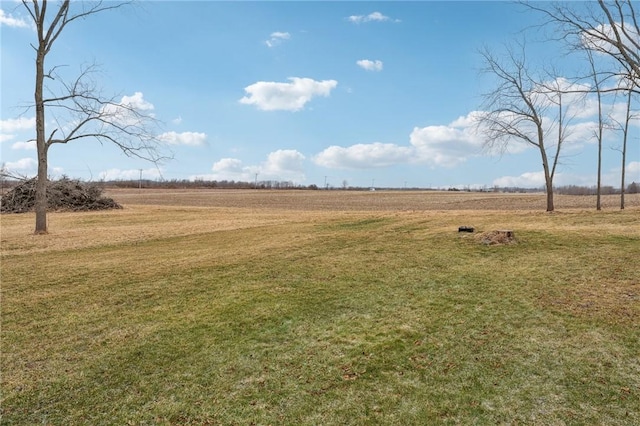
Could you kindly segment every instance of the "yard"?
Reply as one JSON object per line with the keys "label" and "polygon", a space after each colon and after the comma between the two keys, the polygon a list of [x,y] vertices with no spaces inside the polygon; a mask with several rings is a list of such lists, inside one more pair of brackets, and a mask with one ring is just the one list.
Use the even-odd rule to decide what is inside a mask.
{"label": "yard", "polygon": [[[415,192],[113,190],[109,192],[125,209],[105,212],[49,214],[50,235],[32,236],[34,215],[2,215],[2,296],[1,423],[8,425],[43,424],[60,425],[355,424],[587,424],[640,425],[640,195],[628,195],[626,211],[616,210],[617,197],[604,198],[605,211],[596,212],[591,197],[557,197],[557,213],[544,213],[544,195]],[[476,235],[496,229],[513,229],[517,243],[505,245],[483,245]],[[457,233],[461,225],[475,227],[475,233]]]}

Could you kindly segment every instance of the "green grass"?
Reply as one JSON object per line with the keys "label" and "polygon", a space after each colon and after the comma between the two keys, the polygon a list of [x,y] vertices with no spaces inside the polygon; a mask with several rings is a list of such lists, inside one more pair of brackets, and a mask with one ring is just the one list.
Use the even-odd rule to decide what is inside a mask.
{"label": "green grass", "polygon": [[[438,214],[356,214],[346,217],[323,216],[304,221],[292,214],[289,223],[169,237],[158,235],[145,239],[21,254],[4,253],[2,267],[2,424],[102,425],[301,424],[507,424],[640,425],[640,282],[637,266],[640,255],[640,237],[628,228],[639,224],[637,212],[540,215],[495,212],[464,217],[485,230],[506,222],[516,233],[518,245],[483,246],[471,235],[455,233],[461,218]],[[109,215],[93,218],[96,229],[108,225]],[[203,212],[193,210],[194,221]]]}

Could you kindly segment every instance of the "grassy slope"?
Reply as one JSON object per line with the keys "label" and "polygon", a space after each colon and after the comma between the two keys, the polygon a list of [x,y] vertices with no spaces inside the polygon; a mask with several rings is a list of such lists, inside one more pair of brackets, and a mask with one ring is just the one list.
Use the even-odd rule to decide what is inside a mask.
{"label": "grassy slope", "polygon": [[[31,223],[32,217],[3,216],[2,301],[2,424],[428,424],[438,423],[485,424],[640,424],[640,290],[636,264],[640,256],[639,212],[576,212],[551,215],[527,212],[373,213],[369,212],[344,214],[284,212],[254,214],[221,209],[173,208],[155,209],[141,206],[120,212],[53,215],[57,229],[44,238],[19,236]],[[482,246],[470,235],[458,235],[456,226],[472,224],[482,230],[513,228],[520,243],[508,246]],[[65,234],[94,235],[71,245]],[[213,226],[233,218],[233,226]]]}

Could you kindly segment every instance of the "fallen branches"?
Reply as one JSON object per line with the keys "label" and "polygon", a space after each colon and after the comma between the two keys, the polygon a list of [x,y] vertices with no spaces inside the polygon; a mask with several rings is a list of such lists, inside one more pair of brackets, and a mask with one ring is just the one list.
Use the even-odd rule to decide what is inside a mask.
{"label": "fallen branches", "polygon": [[[97,210],[118,209],[122,207],[112,199],[102,196],[102,188],[94,184],[81,182],[64,177],[56,181],[48,181],[47,192],[48,205],[46,210],[53,211],[88,211]],[[32,178],[19,184],[0,198],[0,212],[5,213],[24,213],[34,211],[36,178]]]}

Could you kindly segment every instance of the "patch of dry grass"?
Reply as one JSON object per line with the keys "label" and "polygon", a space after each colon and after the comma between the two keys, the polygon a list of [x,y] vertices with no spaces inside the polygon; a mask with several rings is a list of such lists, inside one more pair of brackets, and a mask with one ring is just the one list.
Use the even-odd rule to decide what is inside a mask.
{"label": "patch of dry grass", "polygon": [[[186,205],[208,207],[237,207],[254,209],[338,211],[376,211],[475,210],[510,211],[514,210],[537,211],[545,211],[546,196],[542,193],[527,194],[459,192],[455,191],[345,191],[265,190],[227,190],[205,189],[200,190],[134,189],[108,189],[105,194],[124,204],[179,205]],[[579,196],[555,195],[557,210],[570,209],[595,209],[596,201],[595,196]],[[601,198],[604,209],[617,209],[619,205],[619,195],[606,195]],[[627,194],[626,199],[627,208],[640,208],[640,194]]]}
{"label": "patch of dry grass", "polygon": [[[137,199],[120,211],[50,214],[50,235],[32,237],[33,215],[2,216],[2,379],[1,424],[443,424],[636,424],[640,422],[640,284],[636,267],[640,252],[640,210],[594,212],[575,209],[552,214],[537,211],[394,209],[364,209],[361,200],[342,210],[275,208],[285,200],[272,200],[270,207],[258,208],[256,198],[245,205],[206,206],[209,194],[196,194],[191,206],[182,195],[153,205]],[[518,245],[488,246],[476,243],[474,234],[458,234],[458,225],[474,226],[479,233],[499,229],[513,229]]]}

